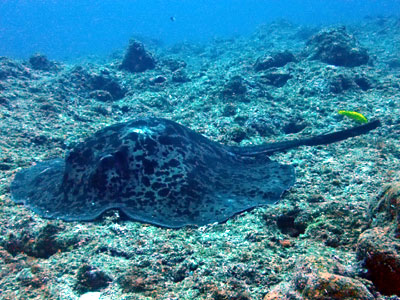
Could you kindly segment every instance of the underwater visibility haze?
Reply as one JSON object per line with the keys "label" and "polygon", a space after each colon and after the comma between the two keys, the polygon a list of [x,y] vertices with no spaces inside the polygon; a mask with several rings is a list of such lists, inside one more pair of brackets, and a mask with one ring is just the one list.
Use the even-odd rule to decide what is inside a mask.
{"label": "underwater visibility haze", "polygon": [[131,37],[138,36],[164,44],[171,44],[184,41],[203,42],[216,37],[229,37],[250,34],[261,24],[279,19],[286,19],[300,24],[313,25],[351,23],[356,22],[366,16],[381,16],[396,15],[400,10],[400,1],[349,0],[337,1],[305,0],[226,0],[214,1],[204,0],[196,1],[174,0],[102,0],[38,1],[6,0],[0,2],[0,51],[3,55],[20,58],[28,58],[32,53],[41,52],[53,59],[72,59],[86,55],[108,55],[113,51],[122,48]]}
{"label": "underwater visibility haze", "polygon": [[115,299],[215,299],[267,300],[278,299],[369,299],[373,300],[400,299],[400,1],[233,0],[209,1],[155,0],[117,1],[43,1],[4,0],[0,4],[0,299],[110,300]]}

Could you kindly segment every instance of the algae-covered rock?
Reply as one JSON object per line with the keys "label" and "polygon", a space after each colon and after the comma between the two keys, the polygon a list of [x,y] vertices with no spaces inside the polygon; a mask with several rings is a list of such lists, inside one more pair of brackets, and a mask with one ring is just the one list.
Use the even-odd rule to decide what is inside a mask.
{"label": "algae-covered rock", "polygon": [[85,264],[80,267],[77,274],[77,278],[76,289],[81,292],[96,291],[107,287],[112,280],[105,272],[95,267],[91,266]]}
{"label": "algae-covered rock", "polygon": [[247,90],[244,80],[241,76],[233,76],[233,77],[229,79],[224,88],[222,92],[222,94],[226,97],[232,97],[236,96],[243,95],[245,94]]}
{"label": "algae-covered rock", "polygon": [[15,78],[26,79],[31,78],[31,73],[28,69],[24,67],[24,65],[16,61],[6,57],[0,57],[0,80],[4,80],[11,77]]}
{"label": "algae-covered rock", "polygon": [[36,54],[35,54],[29,58],[29,62],[32,68],[35,70],[49,71],[56,70],[57,68],[56,64],[48,59],[45,55],[38,53]]}
{"label": "algae-covered rock", "polygon": [[262,74],[259,79],[260,83],[277,87],[283,87],[290,78],[292,78],[292,74],[291,76],[288,72],[278,71],[273,71]]}
{"label": "algae-covered rock", "polygon": [[268,69],[275,67],[282,67],[286,65],[286,64],[290,62],[294,62],[296,59],[294,55],[289,51],[285,50],[287,51],[279,52],[269,55],[265,55],[261,57],[258,58],[254,66],[254,67],[256,71],[260,71]]}
{"label": "algae-covered rock", "polygon": [[373,228],[377,226],[384,227],[389,226],[392,230],[396,238],[400,238],[400,182],[396,182],[386,186],[383,190],[381,194],[371,202],[370,209],[372,220],[371,219]]}
{"label": "algae-covered rock", "polygon": [[326,299],[349,300],[358,299],[373,300],[375,298],[362,282],[356,279],[327,272],[314,272],[300,277],[296,283],[298,288],[302,291],[301,293],[304,297],[304,299]]}
{"label": "algae-covered rock", "polygon": [[147,70],[155,68],[155,61],[151,54],[146,51],[142,43],[138,42],[139,41],[132,40],[129,45],[122,62],[119,68],[132,72],[143,72]]}
{"label": "algae-covered rock", "polygon": [[264,296],[263,300],[288,299],[301,300],[316,299],[325,300],[329,299],[342,300],[349,300],[358,299],[371,300],[375,299],[374,295],[369,291],[365,284],[361,280],[354,278],[352,272],[346,271],[348,269],[336,261],[323,257],[306,256],[299,262],[290,281],[284,281],[274,287]]}
{"label": "algae-covered rock", "polygon": [[[98,93],[100,95],[95,97],[97,100],[105,102],[106,101],[118,100],[124,97],[126,92],[124,88],[119,84],[117,80],[108,74],[93,74],[88,81],[89,88]],[[108,97],[96,91],[105,91],[109,93],[112,97]]]}
{"label": "algae-covered rock", "polygon": [[378,291],[385,295],[391,295],[393,294],[400,295],[400,254],[398,250],[400,247],[400,241],[391,237],[390,236],[385,228],[378,227],[365,231],[360,237],[358,243],[358,255],[368,272],[367,276],[374,284]]}
{"label": "algae-covered rock", "polygon": [[360,46],[357,40],[351,35],[347,33],[345,27],[335,28],[321,31],[315,35],[307,42],[306,53],[310,59],[316,59],[326,63],[338,66],[353,67],[362,65],[368,63],[369,59],[369,56],[366,49]]}

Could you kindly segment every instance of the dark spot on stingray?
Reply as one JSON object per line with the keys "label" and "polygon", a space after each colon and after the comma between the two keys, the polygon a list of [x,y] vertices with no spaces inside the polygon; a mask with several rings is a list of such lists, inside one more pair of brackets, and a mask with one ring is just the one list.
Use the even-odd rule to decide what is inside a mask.
{"label": "dark spot on stingray", "polygon": [[171,167],[176,167],[180,165],[178,164],[180,164],[178,160],[174,159],[172,159],[166,163],[166,166]]}
{"label": "dark spot on stingray", "polygon": [[157,165],[153,160],[150,160],[144,159],[143,162],[144,173],[148,175],[149,175],[153,174],[155,169]]}
{"label": "dark spot on stingray", "polygon": [[156,182],[151,185],[151,186],[153,190],[159,190],[166,187],[166,185],[162,183],[158,182]]}
{"label": "dark spot on stingray", "polygon": [[142,177],[142,182],[144,186],[149,187],[150,185],[150,181],[148,177]]}
{"label": "dark spot on stingray", "polygon": [[153,191],[149,191],[145,193],[145,197],[148,198],[154,198],[155,197],[155,193]]}
{"label": "dark spot on stingray", "polygon": [[168,195],[169,191],[169,189],[165,188],[162,189],[158,191],[158,195],[162,197],[166,197]]}
{"label": "dark spot on stingray", "polygon": [[234,215],[259,206],[272,204],[278,201],[284,192],[294,184],[295,178],[294,168],[268,159],[269,154],[305,145],[310,146],[328,144],[366,133],[381,125],[377,120],[349,129],[305,139],[280,142],[248,147],[234,147],[218,144],[191,130],[172,121],[158,118],[144,118],[106,127],[75,146],[63,159],[59,158],[43,162],[17,173],[10,187],[12,198],[15,202],[23,204],[45,218],[54,218],[69,221],[89,221],[112,209],[118,209],[129,218],[138,221],[176,229],[186,225],[203,225],[216,222],[223,222]]}

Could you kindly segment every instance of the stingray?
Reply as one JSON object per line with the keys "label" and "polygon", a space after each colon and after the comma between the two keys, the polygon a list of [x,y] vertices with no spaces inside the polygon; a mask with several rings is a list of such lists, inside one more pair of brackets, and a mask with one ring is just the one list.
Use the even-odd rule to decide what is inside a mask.
{"label": "stingray", "polygon": [[216,222],[222,222],[239,213],[260,206],[276,203],[285,191],[295,183],[295,169],[290,165],[284,165],[270,159],[269,154],[305,145],[309,146],[332,143],[365,133],[381,125],[378,119],[363,125],[344,130],[309,138],[264,144],[259,146],[238,147],[219,144],[184,126],[169,120],[149,117],[109,126],[97,132],[76,146],[66,154],[65,159],[58,158],[42,162],[17,173],[10,187],[12,199],[19,204],[23,204],[44,218],[53,218],[68,221],[85,221],[94,220],[107,210],[118,209],[129,218],[136,221],[172,228],[177,228],[187,225],[201,226]]}

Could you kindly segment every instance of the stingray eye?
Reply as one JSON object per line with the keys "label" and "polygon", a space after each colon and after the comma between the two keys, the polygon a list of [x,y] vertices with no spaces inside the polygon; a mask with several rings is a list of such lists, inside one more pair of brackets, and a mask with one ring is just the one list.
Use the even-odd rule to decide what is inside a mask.
{"label": "stingray eye", "polygon": [[114,157],[110,154],[109,154],[100,158],[99,163],[99,167],[104,170],[107,169],[113,168],[114,166],[115,161]]}

